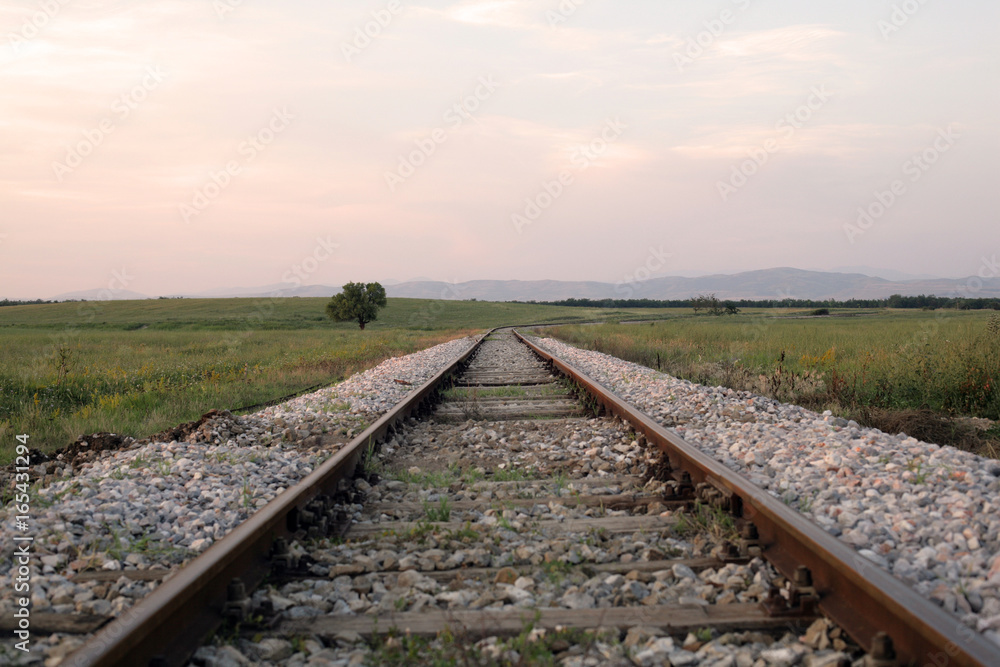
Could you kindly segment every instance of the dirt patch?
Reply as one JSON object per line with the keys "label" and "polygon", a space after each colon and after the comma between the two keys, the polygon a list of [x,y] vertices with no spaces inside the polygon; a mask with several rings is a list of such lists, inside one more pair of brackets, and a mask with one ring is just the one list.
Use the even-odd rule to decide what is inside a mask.
{"label": "dirt patch", "polygon": [[140,440],[141,445],[151,442],[169,442],[176,441],[181,442],[188,441],[190,436],[199,434],[206,435],[211,431],[213,427],[217,427],[223,423],[227,424],[234,422],[234,416],[227,410],[217,410],[213,409],[203,415],[197,420],[181,424]]}
{"label": "dirt patch", "polygon": [[81,459],[86,460],[92,458],[94,454],[101,452],[119,450],[131,445],[134,439],[130,437],[104,432],[88,435],[83,435],[66,447],[53,455],[56,459],[61,454],[61,460],[68,461],[75,465]]}
{"label": "dirt patch", "polygon": [[126,449],[136,444],[141,445],[156,441],[184,441],[193,436],[203,435],[222,424],[233,421],[233,415],[227,411],[211,410],[203,415],[197,420],[181,424],[148,437],[138,440],[134,438],[111,433],[99,433],[81,436],[65,448],[54,453],[49,457],[70,463],[74,467],[80,464],[94,459],[98,453]]}
{"label": "dirt patch", "polygon": [[1000,440],[992,436],[991,423],[987,420],[978,420],[966,418],[956,418],[942,415],[928,409],[912,410],[887,410],[875,408],[861,408],[852,417],[862,425],[877,428],[887,433],[904,433],[919,440],[940,445],[947,445],[990,458],[1000,458]]}

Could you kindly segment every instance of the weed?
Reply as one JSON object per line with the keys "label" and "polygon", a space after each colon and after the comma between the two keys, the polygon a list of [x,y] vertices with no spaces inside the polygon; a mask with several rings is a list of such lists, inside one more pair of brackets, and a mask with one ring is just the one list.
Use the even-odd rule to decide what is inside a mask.
{"label": "weed", "polygon": [[813,491],[809,497],[800,497],[798,501],[798,508],[800,512],[806,513],[810,512],[813,506],[815,499],[818,494],[818,491]]}
{"label": "weed", "polygon": [[435,530],[434,524],[422,519],[406,533],[405,537],[412,540],[422,543],[426,540],[427,536],[433,534]]}
{"label": "weed", "polygon": [[462,528],[454,530],[447,530],[443,536],[447,539],[465,543],[475,543],[481,539],[482,535],[471,527],[471,522],[467,521]]}
{"label": "weed", "polygon": [[65,381],[71,369],[73,362],[73,350],[65,344],[61,344],[54,352],[52,362],[56,372],[57,376],[55,387],[59,387]]}
{"label": "weed", "polygon": [[513,482],[526,481],[537,476],[532,472],[528,472],[516,467],[511,467],[503,469],[494,470],[492,480],[500,482]]}
{"label": "weed", "polygon": [[384,467],[381,461],[377,455],[378,448],[371,438],[370,439],[362,454],[361,461],[361,469],[363,476],[368,477],[376,474],[380,475],[384,475]]}
{"label": "weed", "polygon": [[913,484],[924,484],[930,472],[929,470],[925,470],[923,462],[919,457],[915,457],[907,462],[907,470],[914,473],[913,480]]}
{"label": "weed", "polygon": [[149,467],[149,461],[142,456],[135,456],[129,463],[129,467],[132,469],[143,469]]}
{"label": "weed", "polygon": [[705,505],[697,501],[692,511],[688,512],[675,514],[676,520],[674,527],[674,531],[681,536],[695,535],[701,533],[708,533],[719,540],[737,541],[739,537],[734,518],[723,510]]}
{"label": "weed", "polygon": [[460,409],[464,418],[468,420],[474,420],[478,421],[485,420],[488,416],[484,408],[479,399],[479,388],[473,388],[457,400]]}
{"label": "weed", "polygon": [[83,486],[79,482],[74,480],[67,485],[64,489],[53,494],[51,500],[47,501],[43,500],[40,496],[35,502],[36,506],[40,501],[43,506],[49,506],[62,501],[62,499],[68,496],[74,496],[78,494]]}
{"label": "weed", "polygon": [[387,471],[385,474],[387,478],[393,479],[418,486],[425,489],[441,489],[446,488],[461,478],[461,472],[457,465],[451,465],[446,470],[432,471],[422,471],[418,473],[412,473],[407,470],[401,470]]}
{"label": "weed", "polygon": [[448,400],[458,400],[474,398],[515,397],[527,396],[527,392],[525,388],[521,386],[501,386],[499,387],[453,387],[442,392],[442,397]]}
{"label": "weed", "polygon": [[583,540],[583,543],[588,546],[599,546],[608,539],[608,534],[606,529],[601,527],[591,527],[587,532]]}
{"label": "weed", "polygon": [[558,496],[562,496],[562,491],[566,488],[568,483],[568,479],[565,473],[560,472],[551,479],[554,485],[555,494],[554,495]]}
{"label": "weed", "polygon": [[249,510],[254,507],[254,502],[253,498],[254,494],[248,477],[244,476],[241,491],[241,503],[244,508]]}
{"label": "weed", "polygon": [[433,522],[448,522],[450,519],[450,503],[448,497],[441,497],[436,507],[427,501],[424,501],[423,508],[428,521]]}
{"label": "weed", "polygon": [[573,571],[573,566],[566,561],[554,560],[543,562],[541,566],[544,574],[553,585],[560,585],[563,580]]}
{"label": "weed", "polygon": [[566,646],[576,646],[583,656],[590,655],[597,640],[616,642],[618,633],[604,634],[576,629],[537,630],[541,612],[537,612],[530,618],[524,619],[522,629],[516,636],[499,640],[490,656],[485,655],[473,639],[464,634],[445,629],[432,639],[410,635],[395,628],[383,635],[376,633],[369,639],[372,664],[396,666],[420,664],[437,667],[467,665],[497,666],[502,665],[557,665],[557,653],[564,651]]}
{"label": "weed", "polygon": [[431,667],[483,664],[481,654],[472,641],[460,641],[449,631],[444,631],[434,640],[401,632],[393,627],[386,635],[374,634],[369,641],[369,646],[372,652],[371,664],[391,666],[427,665]]}
{"label": "weed", "polygon": [[462,480],[465,484],[470,485],[482,480],[485,479],[485,474],[481,471],[471,467],[462,473]]}

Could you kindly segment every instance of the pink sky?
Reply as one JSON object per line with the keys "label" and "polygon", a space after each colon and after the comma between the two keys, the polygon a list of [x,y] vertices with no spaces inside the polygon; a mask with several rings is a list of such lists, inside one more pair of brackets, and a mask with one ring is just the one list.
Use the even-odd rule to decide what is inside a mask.
{"label": "pink sky", "polygon": [[721,0],[715,3],[593,0],[425,2],[344,2],[248,0],[167,0],[160,2],[53,0],[0,4],[0,143],[0,298],[44,298],[68,291],[105,287],[124,271],[128,290],[156,295],[279,282],[295,267],[307,266],[306,283],[338,285],[349,280],[587,279],[614,282],[642,267],[655,247],[672,254],[660,273],[736,271],[781,266],[820,269],[862,265],[946,276],[974,275],[986,256],[1000,254],[995,187],[998,147],[996,3],[914,3],[912,15],[894,13],[892,2],[801,3],[790,0]]}

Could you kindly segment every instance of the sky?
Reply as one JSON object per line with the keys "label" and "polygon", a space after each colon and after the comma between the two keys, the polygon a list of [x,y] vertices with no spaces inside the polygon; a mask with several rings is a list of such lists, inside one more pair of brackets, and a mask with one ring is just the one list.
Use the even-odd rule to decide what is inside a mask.
{"label": "sky", "polygon": [[1000,152],[998,3],[984,0],[944,1],[656,0],[337,0],[1,0],[0,19],[0,298],[43,298],[85,288],[127,289],[152,296],[277,283],[340,285],[348,281],[539,279],[617,281],[640,275],[729,273],[782,266],[824,270],[862,266],[949,277],[972,276],[1000,252],[996,157]]}

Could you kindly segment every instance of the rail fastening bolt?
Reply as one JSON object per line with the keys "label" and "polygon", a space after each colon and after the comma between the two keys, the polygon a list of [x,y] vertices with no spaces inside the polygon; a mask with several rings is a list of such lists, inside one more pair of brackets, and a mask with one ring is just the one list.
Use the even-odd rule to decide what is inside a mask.
{"label": "rail fastening bolt", "polygon": [[869,653],[871,657],[877,660],[893,660],[896,656],[894,649],[893,642],[890,636],[884,632],[878,632],[872,639],[871,649]]}

